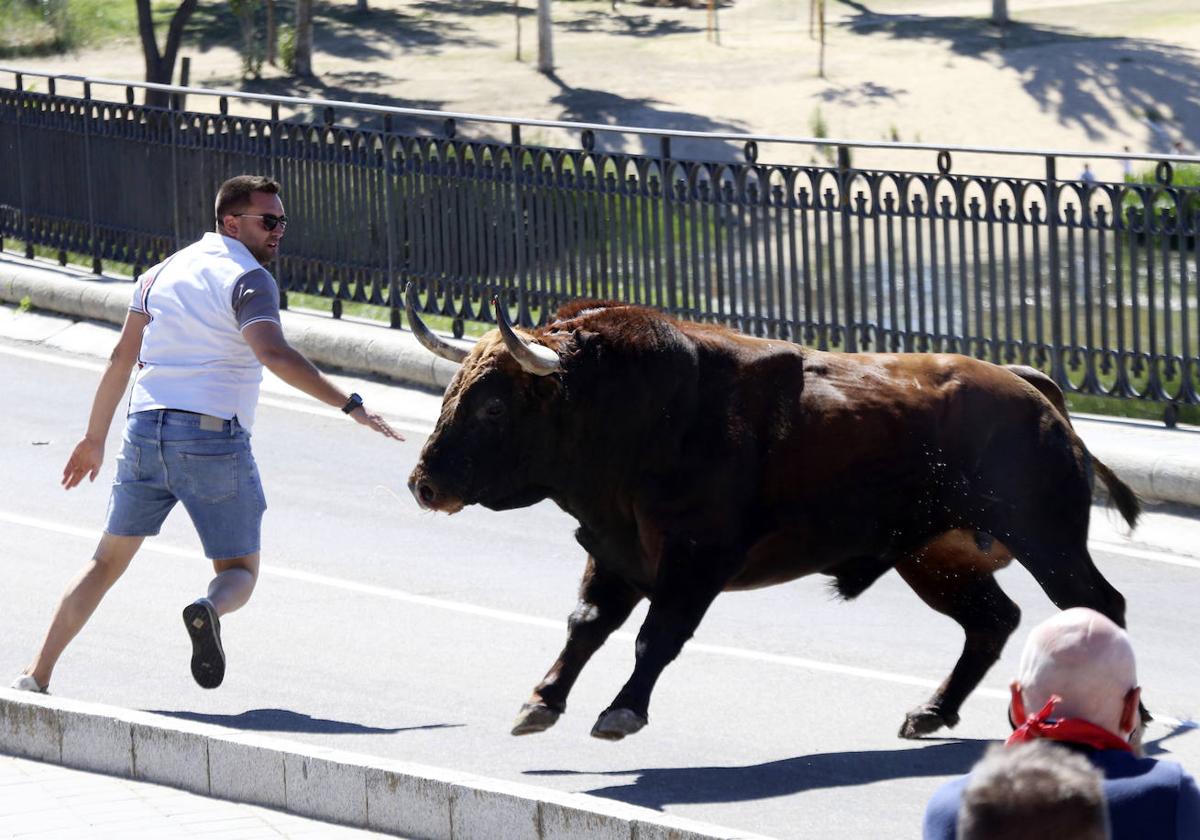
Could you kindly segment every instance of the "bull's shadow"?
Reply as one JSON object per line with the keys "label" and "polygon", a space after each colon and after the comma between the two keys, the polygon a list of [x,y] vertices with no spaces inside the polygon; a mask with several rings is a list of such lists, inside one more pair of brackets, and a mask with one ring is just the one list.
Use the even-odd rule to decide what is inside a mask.
{"label": "bull's shadow", "polygon": [[319,718],[285,709],[254,709],[232,715],[165,710],[146,710],[150,713],[197,722],[212,724],[245,731],[320,734],[393,734],[403,732],[457,727],[463,724],[432,724],[404,727],[376,727],[351,722]]}
{"label": "bull's shadow", "polygon": [[[748,766],[653,768],[605,772],[587,775],[618,776],[637,775],[630,783],[587,790],[589,794],[660,810],[668,805],[755,801],[821,789],[863,785],[895,779],[950,776],[967,773],[992,742],[985,740],[952,740],[927,746],[892,750],[843,752],[808,755]],[[587,771],[544,771],[527,771],[528,775],[540,776],[582,774]]]}

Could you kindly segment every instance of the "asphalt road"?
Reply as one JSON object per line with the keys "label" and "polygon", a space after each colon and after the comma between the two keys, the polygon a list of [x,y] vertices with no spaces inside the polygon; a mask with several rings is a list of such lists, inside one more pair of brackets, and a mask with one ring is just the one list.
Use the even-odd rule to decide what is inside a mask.
{"label": "asphalt road", "polygon": [[[584,671],[560,724],[546,733],[517,739],[508,734],[513,716],[560,649],[583,563],[569,518],[549,504],[501,514],[472,508],[452,517],[419,512],[404,486],[439,402],[436,397],[367,381],[353,387],[407,428],[408,442],[393,444],[308,400],[267,396],[253,438],[270,505],[265,524],[263,577],[252,603],[223,622],[229,672],[221,689],[207,693],[192,682],[180,609],[204,590],[210,571],[184,513],[177,510],[144,550],[61,662],[51,689],[61,695],[280,735],[308,742],[616,799],[688,817],[786,838],[916,838],[925,801],[940,782],[971,767],[990,741],[1006,735],[1003,697],[1027,629],[1054,608],[1019,567],[1002,572],[1002,584],[1024,610],[1024,621],[1001,662],[966,705],[954,736],[909,743],[895,737],[905,711],[921,702],[952,665],[962,644],[958,626],[927,608],[891,573],[854,603],[835,602],[820,578],[719,598],[681,658],[666,671],[653,699],[650,727],[618,744],[589,738],[590,726],[627,677],[641,609]],[[17,675],[40,638],[61,590],[86,559],[102,526],[121,423],[115,423],[106,467],[95,484],[64,493],[57,479],[86,417],[100,368],[97,360],[0,341],[6,424],[0,448],[0,679]],[[1200,775],[1200,737],[1190,719],[1200,716],[1200,611],[1195,610],[1200,573],[1200,520],[1155,510],[1130,541],[1100,513],[1095,519],[1093,552],[1103,572],[1126,595],[1147,705],[1161,717],[1148,732],[1152,748]]]}

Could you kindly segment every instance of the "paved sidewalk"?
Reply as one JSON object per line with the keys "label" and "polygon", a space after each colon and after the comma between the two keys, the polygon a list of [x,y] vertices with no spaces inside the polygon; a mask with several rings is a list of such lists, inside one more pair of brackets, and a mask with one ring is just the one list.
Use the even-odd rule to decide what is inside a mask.
{"label": "paved sidewalk", "polygon": [[34,840],[163,840],[204,838],[208,840],[278,840],[285,838],[312,840],[355,840],[393,836],[300,817],[271,809],[210,798],[164,786],[97,774],[0,754],[0,838],[28,838]]}

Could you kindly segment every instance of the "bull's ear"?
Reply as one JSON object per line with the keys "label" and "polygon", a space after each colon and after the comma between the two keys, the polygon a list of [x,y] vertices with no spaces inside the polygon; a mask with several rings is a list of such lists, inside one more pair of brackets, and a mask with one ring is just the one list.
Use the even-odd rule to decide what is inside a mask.
{"label": "bull's ear", "polygon": [[557,399],[561,394],[563,390],[562,382],[558,374],[547,376],[535,377],[532,384],[532,390],[536,398],[542,401],[551,401]]}

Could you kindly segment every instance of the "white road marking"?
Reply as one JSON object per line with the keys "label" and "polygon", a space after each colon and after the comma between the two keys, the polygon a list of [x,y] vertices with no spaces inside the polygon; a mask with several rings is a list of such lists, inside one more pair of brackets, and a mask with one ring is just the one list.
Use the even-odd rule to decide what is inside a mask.
{"label": "white road marking", "polygon": [[1170,553],[1137,548],[1107,541],[1093,540],[1088,543],[1093,548],[1106,552],[1135,559],[1146,560],[1196,569],[1200,569],[1200,560],[1190,558]]}
{"label": "white road marking", "polygon": [[42,352],[28,350],[21,348],[0,345],[0,354],[21,358],[45,362],[73,368],[97,372],[103,372],[107,365],[68,356],[60,356]]}
{"label": "white road marking", "polygon": [[[101,373],[107,368],[105,364],[67,356],[59,356],[41,352],[0,345],[0,355],[5,355],[48,363],[92,372]],[[291,411],[333,419],[343,419],[342,413],[337,409],[313,403],[307,403],[269,396],[260,396],[259,404]],[[429,435],[433,425],[405,422],[393,418],[388,412],[383,412],[391,425],[402,432],[421,435]]]}
{"label": "white road marking", "polygon": [[[485,618],[561,631],[566,631],[566,622],[410,593],[401,590],[282,567],[263,564],[260,569],[261,573],[288,579],[401,602]],[[689,651],[891,683],[933,689],[939,685],[939,681],[893,672],[825,662],[794,656],[691,641],[685,648]],[[80,528],[0,510],[0,522],[96,541],[101,537],[101,531]],[[145,542],[141,550],[194,560],[206,560],[200,552],[164,544],[159,539]],[[977,688],[972,695],[1007,701],[1009,692],[997,689]],[[1156,720],[1171,726],[1195,726],[1189,722],[1156,715]],[[634,642],[635,633],[617,632],[611,638]]]}

